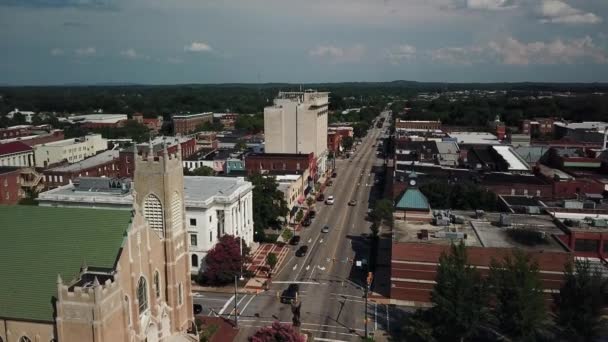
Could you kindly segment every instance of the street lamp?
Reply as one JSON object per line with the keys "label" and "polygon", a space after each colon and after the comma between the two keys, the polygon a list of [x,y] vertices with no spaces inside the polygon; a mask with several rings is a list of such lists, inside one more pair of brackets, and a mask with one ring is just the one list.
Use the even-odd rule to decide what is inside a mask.
{"label": "street lamp", "polygon": [[[235,323],[235,327],[238,328],[238,309],[237,305],[238,301],[238,287],[237,275],[235,275],[234,278],[235,291],[234,300],[234,307]],[[241,261],[241,265],[240,276],[238,280],[243,281],[244,280],[242,267],[243,263],[242,241],[242,238],[239,238],[240,251]]]}

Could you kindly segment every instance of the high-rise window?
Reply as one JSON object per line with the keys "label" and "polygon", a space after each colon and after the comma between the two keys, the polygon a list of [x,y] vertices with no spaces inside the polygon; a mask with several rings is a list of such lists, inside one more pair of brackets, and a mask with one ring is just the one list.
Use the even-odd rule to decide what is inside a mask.
{"label": "high-rise window", "polygon": [[195,234],[190,234],[190,245],[193,246],[197,246],[197,235]]}

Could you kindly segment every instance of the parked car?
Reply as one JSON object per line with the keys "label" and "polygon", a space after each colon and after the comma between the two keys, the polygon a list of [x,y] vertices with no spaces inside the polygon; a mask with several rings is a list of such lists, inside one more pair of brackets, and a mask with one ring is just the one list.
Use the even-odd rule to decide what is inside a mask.
{"label": "parked car", "polygon": [[290,241],[290,244],[295,246],[299,244],[300,240],[300,236],[298,235],[296,235],[292,237]]}
{"label": "parked car", "polygon": [[295,253],[296,256],[298,257],[302,257],[306,254],[308,250],[308,246],[304,245],[305,246],[301,246]]}
{"label": "parked car", "polygon": [[322,193],[317,196],[317,201],[323,202],[325,199],[324,193],[323,195]]}
{"label": "parked car", "polygon": [[202,305],[198,304],[193,304],[193,311],[194,315],[197,315],[202,313],[203,309]]}
{"label": "parked car", "polygon": [[326,204],[329,205],[333,205],[334,203],[334,197],[332,196],[328,196],[326,200],[325,201]]}
{"label": "parked car", "polygon": [[307,227],[311,225],[312,221],[310,217],[308,217],[304,219],[302,223],[302,226]]}
{"label": "parked car", "polygon": [[357,200],[352,200],[348,202],[348,205],[351,206],[355,206],[357,204]]}
{"label": "parked car", "polygon": [[326,225],[322,228],[321,232],[324,233],[329,233],[330,227],[327,225]]}
{"label": "parked car", "polygon": [[316,216],[316,211],[314,210],[310,210],[308,215],[310,219],[314,219]]}
{"label": "parked car", "polygon": [[288,304],[297,299],[297,296],[299,292],[299,285],[297,284],[290,284],[287,289],[282,292],[281,297],[280,299],[281,303],[286,303]]}
{"label": "parked car", "polygon": [[337,176],[337,172],[333,172],[332,174],[332,178],[336,178]]}

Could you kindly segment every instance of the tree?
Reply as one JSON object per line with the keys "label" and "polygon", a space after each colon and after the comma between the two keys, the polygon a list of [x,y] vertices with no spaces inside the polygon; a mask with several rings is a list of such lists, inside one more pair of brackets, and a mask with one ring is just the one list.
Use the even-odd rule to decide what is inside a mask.
{"label": "tree", "polygon": [[606,296],[607,284],[602,278],[601,272],[597,269],[593,269],[587,259],[583,260],[576,260],[574,266],[570,263],[566,265],[565,274],[565,281],[562,286],[559,294],[555,296],[555,303],[558,307],[556,321],[561,329],[563,337],[568,341],[595,341],[605,324],[601,317],[602,308],[606,305]]}
{"label": "tree", "polygon": [[306,200],[307,205],[309,209],[312,207],[315,202],[315,201],[312,197],[308,197]]}
{"label": "tree", "polygon": [[253,336],[249,337],[249,342],[304,342],[305,340],[304,336],[294,329],[292,325],[288,324],[283,324],[277,321],[276,321],[271,324],[273,325],[260,328]]}
{"label": "tree", "polygon": [[286,217],[289,211],[283,193],[278,188],[278,184],[274,177],[265,177],[259,174],[254,174],[248,178],[253,183],[253,216],[256,241],[263,241],[265,237],[264,229],[276,224],[279,217]]}
{"label": "tree", "polygon": [[187,176],[213,176],[215,175],[215,171],[210,167],[206,166],[202,166],[198,168],[197,168],[192,171],[186,168],[184,168],[184,175]]}
{"label": "tree", "polygon": [[245,141],[241,140],[239,140],[235,145],[235,147],[234,148],[239,151],[243,151],[247,149],[247,145]]}
{"label": "tree", "polygon": [[393,218],[394,207],[391,201],[387,199],[383,199],[376,202],[372,211],[370,215],[372,222],[379,226],[383,223],[388,226],[392,227],[394,221]]}
{"label": "tree", "polygon": [[351,150],[353,146],[354,142],[354,141],[353,137],[347,136],[342,138],[342,147],[346,150]]}
{"label": "tree", "polygon": [[214,119],[210,122],[208,121],[201,124],[196,127],[196,132],[205,131],[221,132],[224,128],[223,124],[221,123],[220,119],[216,118],[212,118]]}
{"label": "tree", "polygon": [[465,245],[461,242],[457,245],[452,245],[449,253],[443,253],[440,257],[436,277],[436,283],[431,294],[431,301],[434,305],[430,312],[430,318],[434,331],[434,335],[440,340],[464,340],[475,336],[481,325],[488,318],[488,292],[486,284],[482,279],[478,270],[474,267],[469,265]]}
{"label": "tree", "polygon": [[539,332],[545,323],[547,316],[542,284],[539,275],[539,268],[537,263],[531,260],[529,255],[519,250],[515,250],[511,255],[506,255],[502,261],[492,261],[490,268],[490,274],[489,279],[496,304],[494,311],[494,316],[501,331],[516,340],[536,340]]}
{"label": "tree", "polygon": [[218,242],[207,254],[204,259],[204,268],[200,274],[199,281],[204,284],[219,286],[225,285],[234,281],[234,277],[242,275],[241,271],[244,263],[248,261],[249,248],[243,243],[242,250],[243,255],[241,255],[241,239],[230,235],[225,235],[220,238]]}
{"label": "tree", "polygon": [[304,215],[302,210],[298,210],[298,211],[295,218],[296,222],[300,222],[302,220]]}
{"label": "tree", "polygon": [[278,261],[277,255],[276,254],[271,252],[272,253],[267,254],[266,259],[266,264],[268,265],[269,269],[269,273],[271,273],[274,269]]}

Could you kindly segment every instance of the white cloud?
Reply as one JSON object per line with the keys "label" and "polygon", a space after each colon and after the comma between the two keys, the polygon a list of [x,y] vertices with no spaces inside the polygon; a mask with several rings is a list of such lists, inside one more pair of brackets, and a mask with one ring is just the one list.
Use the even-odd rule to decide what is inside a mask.
{"label": "white cloud", "polygon": [[572,24],[596,24],[602,22],[602,18],[591,12],[585,12],[575,8],[564,2],[559,0],[541,0],[536,11],[541,17],[540,22],[545,23]]}
{"label": "white cloud", "polygon": [[394,46],[386,50],[386,56],[392,64],[398,64],[403,61],[410,61],[416,59],[417,50],[414,46],[407,44],[402,45]]}
{"label": "white cloud", "polygon": [[79,56],[92,56],[96,54],[97,52],[95,47],[83,47],[75,50],[75,54]]}
{"label": "white cloud", "polygon": [[503,40],[495,41],[482,45],[463,47],[454,47],[442,48],[430,51],[430,56],[433,61],[449,64],[471,65],[479,63],[500,63],[508,65],[571,64],[583,62],[590,62],[598,64],[608,64],[608,51],[597,46],[590,36],[568,40],[557,39],[546,42],[539,41],[526,43],[510,37]]}
{"label": "white cloud", "polygon": [[470,9],[481,10],[499,10],[508,9],[516,7],[514,0],[465,0],[465,7]]}
{"label": "white cloud", "polygon": [[138,54],[135,49],[131,48],[130,48],[120,52],[120,55],[126,58],[131,59],[136,59],[142,56],[138,55]]}
{"label": "white cloud", "polygon": [[324,58],[329,60],[334,63],[360,62],[366,51],[365,47],[361,44],[357,44],[350,47],[340,47],[332,45],[319,45],[313,48],[308,51],[309,56],[317,58]]}
{"label": "white cloud", "polygon": [[66,52],[62,49],[58,48],[52,48],[54,49],[50,50],[50,54],[53,56],[60,56],[64,54]]}
{"label": "white cloud", "polygon": [[184,47],[184,50],[190,52],[209,52],[213,50],[211,46],[206,43],[200,42],[192,42],[191,44]]}

